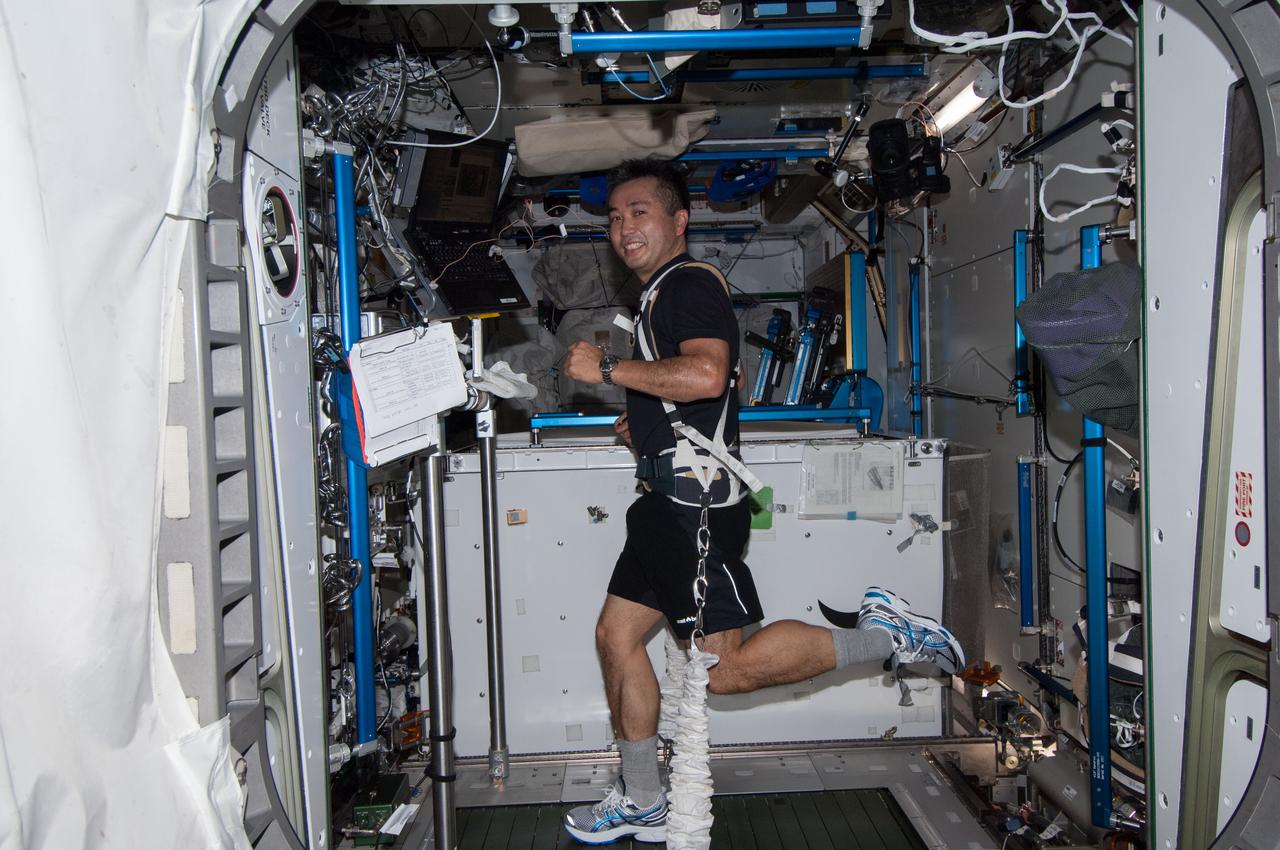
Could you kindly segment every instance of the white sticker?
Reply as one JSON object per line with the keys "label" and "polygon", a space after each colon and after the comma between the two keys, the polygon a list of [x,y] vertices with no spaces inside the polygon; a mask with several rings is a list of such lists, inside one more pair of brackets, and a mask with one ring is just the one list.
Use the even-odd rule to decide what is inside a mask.
{"label": "white sticker", "polygon": [[381,827],[380,834],[399,835],[409,820],[415,816],[419,808],[418,804],[405,804],[400,805]]}

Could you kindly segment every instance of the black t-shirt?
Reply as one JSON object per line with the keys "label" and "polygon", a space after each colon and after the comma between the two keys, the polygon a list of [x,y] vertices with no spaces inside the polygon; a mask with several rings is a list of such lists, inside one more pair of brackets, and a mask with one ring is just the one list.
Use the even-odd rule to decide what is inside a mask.
{"label": "black t-shirt", "polygon": [[[739,358],[739,331],[731,300],[716,276],[706,269],[686,267],[670,271],[661,282],[649,317],[657,344],[656,353],[660,359],[679,355],[679,344],[690,339],[708,338],[723,339],[728,343],[731,376]],[[628,389],[626,396],[633,446],[641,456],[654,456],[675,446],[675,436],[658,397]],[[719,420],[725,399],[723,394],[716,398],[676,404],[685,422],[711,439]],[[738,396],[725,388],[730,397],[725,430],[725,443],[732,446],[738,439]],[[692,260],[684,253],[655,272],[654,279],[671,266]],[[632,354],[634,359],[644,359],[637,341]]]}

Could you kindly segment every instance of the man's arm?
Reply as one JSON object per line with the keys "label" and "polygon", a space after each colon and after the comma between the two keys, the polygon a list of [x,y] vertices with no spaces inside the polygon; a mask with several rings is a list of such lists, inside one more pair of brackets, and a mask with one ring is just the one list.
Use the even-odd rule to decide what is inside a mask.
{"label": "man's arm", "polygon": [[[726,388],[729,375],[729,344],[725,340],[713,338],[696,338],[679,343],[679,355],[654,361],[640,360],[621,360],[612,371],[613,384],[676,402],[688,402],[720,396]],[[602,384],[599,362],[604,355],[603,350],[584,341],[577,341],[569,348],[564,373],[572,379],[589,384]]]}

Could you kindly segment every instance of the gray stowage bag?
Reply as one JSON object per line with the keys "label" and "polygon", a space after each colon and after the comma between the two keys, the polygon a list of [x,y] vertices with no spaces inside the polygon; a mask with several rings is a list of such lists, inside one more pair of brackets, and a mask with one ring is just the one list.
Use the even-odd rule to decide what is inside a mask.
{"label": "gray stowage bag", "polygon": [[1028,341],[1040,357],[1057,393],[1074,409],[1100,423],[1131,434],[1137,433],[1139,360],[1137,343],[1141,335],[1141,270],[1136,264],[1115,263],[1097,268],[1057,274],[1016,308],[1016,317]]}

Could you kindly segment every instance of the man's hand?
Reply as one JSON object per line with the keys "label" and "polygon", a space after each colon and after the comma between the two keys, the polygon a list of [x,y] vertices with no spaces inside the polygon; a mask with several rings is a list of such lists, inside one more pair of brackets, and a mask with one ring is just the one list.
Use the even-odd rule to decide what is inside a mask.
{"label": "man's hand", "polygon": [[628,413],[624,412],[617,418],[613,424],[613,429],[628,447],[632,447],[631,433]]}
{"label": "man's hand", "polygon": [[587,384],[602,384],[603,380],[599,366],[600,361],[604,356],[604,350],[585,341],[580,340],[574,342],[570,347],[567,354],[564,371],[569,378]]}

